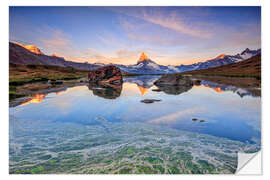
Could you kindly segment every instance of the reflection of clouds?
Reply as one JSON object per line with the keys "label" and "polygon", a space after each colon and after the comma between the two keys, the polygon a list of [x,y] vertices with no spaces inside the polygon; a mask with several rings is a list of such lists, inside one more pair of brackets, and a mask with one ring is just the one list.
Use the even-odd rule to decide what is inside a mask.
{"label": "reflection of clouds", "polygon": [[126,97],[130,96],[139,95],[140,93],[140,92],[136,84],[134,83],[129,83],[127,82],[123,84],[123,89],[121,95],[121,97]]}
{"label": "reflection of clouds", "polygon": [[196,108],[182,110],[168,115],[163,116],[159,118],[154,119],[149,121],[151,123],[173,123],[180,120],[180,118],[185,117],[183,116],[194,114],[196,113],[205,111],[205,108],[201,107],[194,107]]}

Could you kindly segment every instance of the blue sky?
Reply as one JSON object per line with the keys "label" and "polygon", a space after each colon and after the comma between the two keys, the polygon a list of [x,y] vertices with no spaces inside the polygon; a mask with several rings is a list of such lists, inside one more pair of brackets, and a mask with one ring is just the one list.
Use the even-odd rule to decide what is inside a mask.
{"label": "blue sky", "polygon": [[135,64],[143,50],[151,59],[160,64],[169,65],[190,64],[198,61],[202,61],[213,58],[223,53],[228,54],[237,54],[246,48],[257,49],[261,47],[261,11],[260,7],[10,7],[10,23],[9,25],[10,33],[9,37],[10,41],[16,41],[25,44],[33,44],[37,46],[46,54],[54,54],[65,57],[68,60],[93,63],[96,62],[130,64]]}

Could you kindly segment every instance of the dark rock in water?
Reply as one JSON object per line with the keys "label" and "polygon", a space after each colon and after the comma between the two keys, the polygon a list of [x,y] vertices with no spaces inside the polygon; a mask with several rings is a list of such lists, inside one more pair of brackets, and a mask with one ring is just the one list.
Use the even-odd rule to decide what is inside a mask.
{"label": "dark rock in water", "polygon": [[122,89],[122,84],[103,84],[89,83],[89,87],[88,85],[89,90],[92,90],[94,95],[107,99],[117,99],[115,98],[120,97]]}
{"label": "dark rock in water", "polygon": [[90,83],[103,84],[122,84],[123,82],[122,73],[121,75],[121,70],[117,67],[113,65],[108,65],[110,66],[104,66],[97,69],[89,72],[88,75],[88,79]]}
{"label": "dark rock in water", "polygon": [[195,118],[192,118],[192,121],[197,121],[199,119]]}
{"label": "dark rock in water", "polygon": [[167,75],[163,75],[161,78],[154,82],[155,85],[162,86],[166,85],[175,86],[184,86],[188,87],[193,86],[193,82],[192,81],[189,77],[183,76],[179,74],[165,74]]}
{"label": "dark rock in water", "polygon": [[188,91],[192,88],[192,86],[188,87],[189,86],[160,86],[156,85],[160,90],[167,94],[174,95],[178,95]]}
{"label": "dark rock in water", "polygon": [[162,90],[158,89],[152,89],[152,91],[159,92],[163,91]]}
{"label": "dark rock in water", "polygon": [[53,85],[59,85],[63,84],[63,81],[57,80],[48,80],[48,84]]}
{"label": "dark rock in water", "polygon": [[177,74],[165,74],[167,75],[163,75],[161,78],[154,82],[154,83],[158,88],[160,90],[166,93],[167,94],[177,95],[187,91],[191,89],[193,87],[193,83],[191,79],[188,77]]}
{"label": "dark rock in water", "polygon": [[201,80],[193,80],[193,84],[197,86],[201,85]]}
{"label": "dark rock in water", "polygon": [[200,122],[205,122],[205,120],[200,120]]}
{"label": "dark rock in water", "polygon": [[143,103],[147,103],[146,104],[157,102],[162,100],[154,99],[145,99],[140,101]]}

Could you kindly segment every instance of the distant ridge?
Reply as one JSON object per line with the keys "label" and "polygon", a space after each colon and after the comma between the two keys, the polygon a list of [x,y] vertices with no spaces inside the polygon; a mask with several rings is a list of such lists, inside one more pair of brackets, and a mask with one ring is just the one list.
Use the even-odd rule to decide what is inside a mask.
{"label": "distant ridge", "polygon": [[183,72],[183,74],[191,74],[210,75],[216,75],[238,77],[242,77],[240,76],[247,77],[261,77],[261,54],[258,54],[246,60],[241,61],[236,63],[225,65],[207,69],[205,69],[190,71]]}
{"label": "distant ridge", "polygon": [[[128,73],[143,74],[160,74],[175,73],[205,69],[236,63],[248,59],[261,53],[261,49],[255,50],[251,50],[247,48],[243,51],[235,55],[230,55],[222,54],[214,58],[209,60],[188,65],[161,65],[152,60],[147,56],[145,52],[141,53],[138,60],[136,64],[131,65],[111,64],[109,65],[114,65],[118,67],[123,71]],[[27,65],[31,64],[44,65],[50,65],[64,67],[70,67],[81,70],[92,70],[98,67],[106,65],[102,63],[92,63],[94,64],[87,63],[83,63],[68,61],[63,58],[56,55],[52,53],[52,56],[46,55],[37,47],[33,45],[24,45],[17,43],[9,42],[9,62],[15,64],[22,64]]]}
{"label": "distant ridge", "polygon": [[33,50],[29,49],[29,46],[23,45],[19,43],[15,43],[11,42],[9,44],[9,63],[27,65],[48,65],[64,67],[70,67],[81,70],[91,70],[101,66],[96,65],[84,63],[79,63],[70,61],[66,61],[63,57],[59,57],[55,55],[54,56],[50,56],[43,54],[40,50],[40,52],[35,48],[34,47],[35,51],[34,53]]}

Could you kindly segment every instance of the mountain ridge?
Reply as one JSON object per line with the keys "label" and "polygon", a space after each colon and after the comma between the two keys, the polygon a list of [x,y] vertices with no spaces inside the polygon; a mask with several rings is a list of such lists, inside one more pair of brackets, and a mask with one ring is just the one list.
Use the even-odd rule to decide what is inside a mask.
{"label": "mountain ridge", "polygon": [[[235,55],[231,55],[221,54],[215,58],[203,62],[199,62],[188,65],[175,65],[177,66],[169,65],[162,65],[158,64],[152,60],[147,56],[145,52],[142,52],[136,64],[130,65],[113,64],[113,63],[107,65],[113,65],[118,67],[125,72],[139,74],[160,74],[175,73],[195,70],[206,69],[219,66],[230,64],[242,61],[249,58],[261,53],[261,49],[255,50],[251,50],[247,48],[243,51]],[[108,64],[96,63],[91,64],[89,63],[83,63],[68,61],[63,58],[64,57],[59,57],[54,54],[52,56],[46,55],[43,53],[35,46],[34,50],[29,49],[30,46],[24,45],[17,43],[9,42],[9,62],[16,64],[24,64],[28,65],[32,64],[41,65],[49,65],[65,67],[70,67],[81,70],[92,70],[99,67],[104,66]]]}

